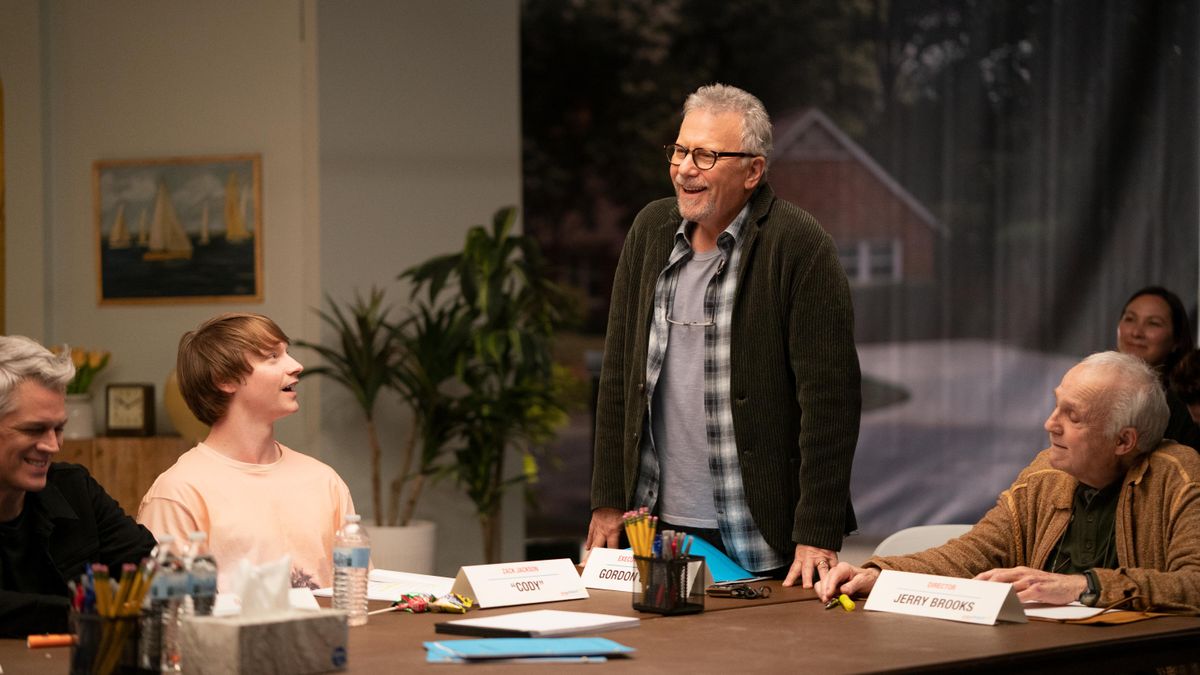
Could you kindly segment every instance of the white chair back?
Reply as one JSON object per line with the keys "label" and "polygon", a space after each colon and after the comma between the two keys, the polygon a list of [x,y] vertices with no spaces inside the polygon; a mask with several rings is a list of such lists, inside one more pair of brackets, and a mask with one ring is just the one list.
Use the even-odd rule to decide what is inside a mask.
{"label": "white chair back", "polygon": [[878,544],[874,552],[874,556],[886,556],[901,555],[919,552],[942,544],[969,531],[974,526],[967,524],[941,524],[910,527],[896,532],[886,538]]}

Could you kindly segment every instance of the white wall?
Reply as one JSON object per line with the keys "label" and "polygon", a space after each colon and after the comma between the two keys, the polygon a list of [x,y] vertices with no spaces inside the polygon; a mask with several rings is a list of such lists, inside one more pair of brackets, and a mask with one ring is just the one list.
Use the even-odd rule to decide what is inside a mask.
{"label": "white wall", "polygon": [[6,221],[5,244],[5,314],[7,333],[23,334],[38,340],[45,339],[46,323],[45,291],[46,285],[46,267],[43,251],[47,232],[44,226],[44,201],[42,141],[42,42],[39,27],[39,3],[35,0],[13,0],[0,3],[0,78],[4,86],[5,198]]}
{"label": "white wall", "polygon": [[[242,309],[269,314],[295,339],[320,340],[320,326],[312,311],[325,291],[340,299],[374,283],[388,286],[400,306],[404,298],[392,281],[402,269],[429,256],[458,248],[468,226],[488,222],[495,208],[520,201],[519,1],[430,0],[331,2],[311,0],[160,0],[111,0],[101,3],[7,0],[0,2],[0,73],[5,85],[6,132],[8,331],[46,340],[109,348],[114,361],[98,382],[147,381],[161,390],[182,333],[217,312]],[[90,171],[95,160],[255,152],[263,154],[265,291],[262,304],[98,307]],[[360,511],[370,514],[368,451],[357,408],[335,385],[313,378],[302,384],[302,412],[278,425],[280,440],[330,463],[349,483]],[[460,564],[482,561],[479,532],[468,500],[448,485],[429,495],[420,513],[441,523],[437,571],[448,575]],[[395,451],[408,428],[407,416],[393,401],[382,419],[383,441],[391,451],[383,473],[395,475]],[[520,495],[514,491],[507,505],[505,559],[523,558],[524,527]],[[171,430],[160,403],[160,430]],[[301,361],[314,364],[313,355],[297,348]]]}
{"label": "white wall", "polygon": [[[408,293],[393,281],[400,271],[433,255],[459,249],[468,226],[487,223],[498,206],[519,204],[521,193],[520,157],[519,4],[516,0],[478,2],[471,0],[355,1],[318,3],[321,208],[321,274],[325,292],[342,301],[374,284],[386,287],[401,312]],[[322,403],[324,456],[350,484],[359,512],[371,514],[369,455],[361,414],[351,398],[332,384],[324,385]],[[468,499],[447,484],[426,497],[418,514],[440,523],[436,571],[451,575],[458,565],[482,561],[480,537]],[[407,412],[393,399],[379,403],[381,436],[385,448],[384,483],[397,474],[399,452],[410,426]],[[506,503],[504,559],[523,559],[524,522],[519,490]]]}
{"label": "white wall", "polygon": [[[315,126],[307,121],[315,112],[315,90],[304,82],[305,64],[315,59],[314,45],[303,40],[304,3],[293,0],[162,2],[120,0],[101,3],[47,2],[41,5],[46,144],[15,148],[8,160],[10,168],[36,163],[44,149],[46,207],[44,224],[9,213],[10,237],[35,239],[39,228],[46,235],[39,260],[50,270],[40,308],[36,294],[25,302],[16,269],[10,268],[10,332],[39,333],[38,313],[45,312],[44,340],[108,348],[114,354],[94,393],[113,380],[154,382],[161,400],[162,385],[174,362],[179,335],[215,313],[233,310],[259,311],[271,316],[293,337],[307,337],[305,308],[319,295],[317,283],[305,277],[318,274],[315,217],[305,213],[307,194],[315,192],[315,171],[306,172],[306,165],[315,165]],[[91,170],[94,160],[238,153],[263,154],[264,246],[264,302],[240,304],[97,306]],[[282,441],[303,449],[306,421],[317,416],[315,401],[276,429]],[[10,252],[15,257],[39,258],[35,245]],[[37,57],[35,49],[16,56],[18,63]],[[160,403],[159,429],[171,428]]]}

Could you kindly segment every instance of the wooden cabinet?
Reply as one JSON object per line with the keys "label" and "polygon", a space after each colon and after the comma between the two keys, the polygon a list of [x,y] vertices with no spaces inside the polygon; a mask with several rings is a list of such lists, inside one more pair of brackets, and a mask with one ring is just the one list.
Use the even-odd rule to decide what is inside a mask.
{"label": "wooden cabinet", "polygon": [[179,456],[189,449],[192,443],[178,436],[156,436],[152,437],[101,437],[79,440],[66,440],[54,461],[78,463],[88,468],[94,477],[131,517],[135,517],[142,497],[160,473],[172,466]]}

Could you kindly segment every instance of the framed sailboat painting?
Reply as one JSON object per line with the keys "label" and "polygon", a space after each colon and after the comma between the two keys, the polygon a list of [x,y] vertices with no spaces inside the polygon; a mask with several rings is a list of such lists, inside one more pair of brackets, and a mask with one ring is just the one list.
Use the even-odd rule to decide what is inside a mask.
{"label": "framed sailboat painting", "polygon": [[96,161],[93,168],[93,181],[99,304],[158,304],[262,301],[263,225],[261,191],[261,154],[239,155]]}

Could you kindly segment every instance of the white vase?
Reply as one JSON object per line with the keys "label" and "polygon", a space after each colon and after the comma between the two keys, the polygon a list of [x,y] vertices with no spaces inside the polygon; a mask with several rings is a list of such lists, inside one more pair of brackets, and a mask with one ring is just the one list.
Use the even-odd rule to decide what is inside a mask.
{"label": "white vase", "polygon": [[63,430],[63,439],[90,439],[95,437],[95,424],[92,403],[92,397],[90,393],[81,394],[66,394],[66,400],[67,420]]}
{"label": "white vase", "polygon": [[436,537],[436,525],[433,521],[414,520],[408,526],[398,527],[368,525],[366,529],[371,541],[371,560],[376,568],[427,575],[433,574]]}

